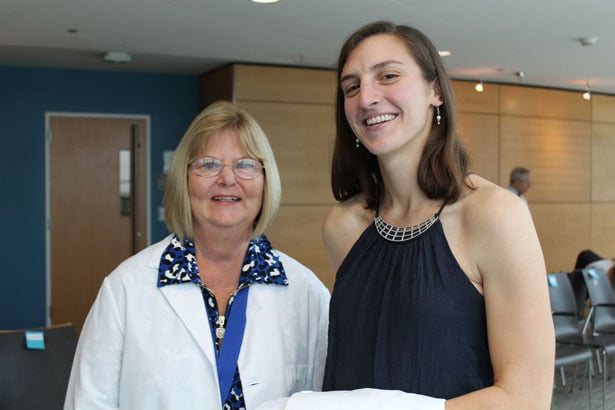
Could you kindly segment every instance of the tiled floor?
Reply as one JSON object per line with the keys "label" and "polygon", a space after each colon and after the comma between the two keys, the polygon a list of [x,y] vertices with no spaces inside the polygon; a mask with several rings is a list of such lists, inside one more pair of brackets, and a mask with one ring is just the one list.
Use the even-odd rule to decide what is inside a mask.
{"label": "tiled floor", "polygon": [[[574,370],[573,366],[569,367],[565,372],[567,385],[562,387],[559,372],[555,373],[556,386],[553,391],[552,410],[586,410],[590,409],[588,395],[588,383],[586,369],[581,364],[578,369],[573,392],[570,392],[570,384],[573,379]],[[602,409],[602,374],[596,374],[592,379],[592,401],[591,410],[597,410]],[[606,410],[615,410],[615,369],[613,369],[613,364],[609,362],[612,378],[606,382]],[[583,381],[582,388],[580,382]]]}

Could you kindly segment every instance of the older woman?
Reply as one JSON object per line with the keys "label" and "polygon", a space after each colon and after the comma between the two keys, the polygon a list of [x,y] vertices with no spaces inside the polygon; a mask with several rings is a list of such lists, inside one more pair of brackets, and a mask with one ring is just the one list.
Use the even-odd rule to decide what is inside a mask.
{"label": "older woman", "polygon": [[64,409],[253,409],[266,400],[287,396],[295,392],[320,388],[324,369],[329,293],[309,269],[287,255],[273,248],[264,233],[278,210],[281,192],[279,175],[269,142],[259,125],[244,111],[227,102],[218,102],[208,107],[195,118],[177,148],[171,167],[164,199],[167,225],[172,234],[122,263],[104,281],[82,331],[73,366]]}

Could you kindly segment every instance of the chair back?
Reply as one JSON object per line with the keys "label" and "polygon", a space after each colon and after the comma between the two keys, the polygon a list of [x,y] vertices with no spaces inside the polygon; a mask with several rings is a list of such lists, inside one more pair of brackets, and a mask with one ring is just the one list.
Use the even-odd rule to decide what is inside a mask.
{"label": "chair back", "polygon": [[570,280],[566,272],[560,272],[556,273],[549,273],[547,276],[551,310],[555,314],[572,314],[576,316],[578,310],[575,296],[571,284]]}
{"label": "chair back", "polygon": [[556,340],[560,340],[572,337],[578,337],[580,334],[579,324],[577,316],[577,307],[574,292],[571,285],[569,275],[565,272],[559,272],[557,273],[550,273],[547,277],[551,308],[555,332]]}
{"label": "chair back", "polygon": [[61,410],[64,402],[69,377],[77,342],[76,332],[72,324],[64,324],[51,327],[26,330],[38,330],[43,332],[44,342],[44,349],[32,349],[27,347],[25,330],[8,330],[0,331],[0,407],[4,410],[31,409],[38,409]]}
{"label": "chair back", "polygon": [[583,269],[583,276],[592,306],[607,305],[615,305],[615,297],[613,294],[613,290],[607,276],[606,272],[596,269]]}
{"label": "chair back", "polygon": [[597,333],[615,333],[615,297],[606,272],[598,269],[583,269],[583,276],[590,300],[591,304],[591,320],[593,331]]}

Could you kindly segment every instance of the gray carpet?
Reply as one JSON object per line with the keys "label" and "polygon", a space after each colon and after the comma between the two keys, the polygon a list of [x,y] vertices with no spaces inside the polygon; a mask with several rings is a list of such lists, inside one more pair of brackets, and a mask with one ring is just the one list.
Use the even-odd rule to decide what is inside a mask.
{"label": "gray carpet", "polygon": [[[574,370],[574,366],[568,367],[565,371],[567,386],[562,386],[559,370],[555,374],[555,386],[553,391],[552,410],[586,410],[590,409],[588,394],[588,386],[587,371],[583,365],[579,365],[573,391],[570,392],[571,383],[573,382]],[[592,402],[591,409],[594,410],[602,409],[602,374],[596,374],[592,379]],[[606,391],[606,409],[611,410],[615,410],[615,369],[613,369],[613,364],[610,360],[609,367],[611,374],[611,379],[607,380]]]}

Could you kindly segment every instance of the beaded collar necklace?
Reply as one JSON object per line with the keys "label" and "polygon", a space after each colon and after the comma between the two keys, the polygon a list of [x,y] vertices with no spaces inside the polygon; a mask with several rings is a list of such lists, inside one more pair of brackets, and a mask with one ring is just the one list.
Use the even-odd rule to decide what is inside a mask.
{"label": "beaded collar necklace", "polygon": [[400,227],[388,224],[377,211],[374,222],[377,232],[385,239],[392,242],[402,242],[407,241],[419,236],[430,228],[439,218],[440,211],[428,219],[416,225]]}

